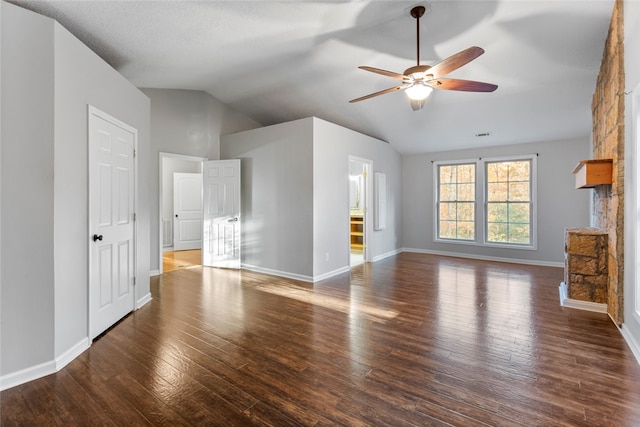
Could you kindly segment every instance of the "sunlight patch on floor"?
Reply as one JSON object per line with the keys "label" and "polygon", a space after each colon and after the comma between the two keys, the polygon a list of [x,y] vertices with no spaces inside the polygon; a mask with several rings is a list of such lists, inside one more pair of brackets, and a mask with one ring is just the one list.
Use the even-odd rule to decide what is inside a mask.
{"label": "sunlight patch on floor", "polygon": [[312,290],[290,286],[274,285],[258,285],[256,289],[265,292],[307,303],[347,314],[358,314],[363,315],[375,321],[383,321],[397,317],[399,313],[395,310],[384,309],[365,304],[317,293]]}

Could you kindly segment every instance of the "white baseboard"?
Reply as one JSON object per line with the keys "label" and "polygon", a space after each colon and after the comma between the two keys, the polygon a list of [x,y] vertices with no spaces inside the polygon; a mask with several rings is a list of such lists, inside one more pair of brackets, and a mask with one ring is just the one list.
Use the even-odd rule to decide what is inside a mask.
{"label": "white baseboard", "polygon": [[46,376],[57,372],[63,368],[91,346],[88,337],[83,339],[54,360],[45,362],[41,364],[29,367],[0,377],[0,391],[8,389]]}
{"label": "white baseboard", "polygon": [[320,275],[314,276],[309,276],[276,270],[255,266],[252,265],[242,264],[242,268],[248,270],[260,273],[272,275],[306,282],[313,283],[350,271],[350,267],[346,266]]}
{"label": "white baseboard", "polygon": [[629,346],[637,361],[640,365],[640,345],[631,332],[630,332],[628,327],[623,323],[619,328],[622,335],[625,340]]}
{"label": "white baseboard", "polygon": [[156,276],[160,275],[160,271],[158,270],[150,270],[149,275],[152,276]]}
{"label": "white baseboard", "polygon": [[52,360],[44,363],[26,368],[22,370],[5,375],[0,377],[0,391],[2,391],[19,385],[31,381],[38,379],[56,372],[55,361]]}
{"label": "white baseboard", "polygon": [[402,252],[402,249],[397,249],[380,255],[378,255],[372,258],[372,262],[377,262],[383,259],[393,256],[397,255]]}
{"label": "white baseboard", "polygon": [[309,276],[303,275],[287,272],[265,268],[246,264],[242,264],[241,268],[251,271],[266,274],[297,280],[308,282],[313,282],[313,277]]}
{"label": "white baseboard", "polygon": [[564,268],[564,262],[558,262],[544,261],[520,259],[488,256],[461,253],[455,252],[437,251],[413,248],[402,248],[401,252],[406,252],[421,253],[435,255],[452,257],[470,259],[499,262],[519,264],[539,266],[557,267]]}
{"label": "white baseboard", "polygon": [[60,370],[86,350],[90,347],[91,343],[88,337],[86,337],[62,354],[55,359],[55,368],[56,372]]}
{"label": "white baseboard", "polygon": [[607,313],[607,304],[579,300],[568,298],[568,294],[566,284],[563,282],[561,282],[559,287],[560,305],[563,307],[578,309],[588,311],[602,313]]}
{"label": "white baseboard", "polygon": [[136,310],[140,308],[152,300],[152,298],[151,293],[148,293],[137,301],[136,306]]}
{"label": "white baseboard", "polygon": [[324,274],[316,276],[313,277],[313,282],[316,282],[327,279],[331,277],[345,273],[350,271],[350,266],[347,266],[340,268]]}

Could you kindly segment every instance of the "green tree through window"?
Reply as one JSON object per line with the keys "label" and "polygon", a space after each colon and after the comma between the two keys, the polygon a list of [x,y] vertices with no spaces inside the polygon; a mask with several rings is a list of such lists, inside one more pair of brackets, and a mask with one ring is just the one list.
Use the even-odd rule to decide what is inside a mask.
{"label": "green tree through window", "polygon": [[511,157],[480,158],[469,160],[434,161],[433,173],[434,185],[434,233],[436,241],[527,249],[536,249],[536,183],[537,155],[520,155]]}
{"label": "green tree through window", "polygon": [[438,239],[475,240],[475,164],[460,164],[438,165]]}
{"label": "green tree through window", "polygon": [[530,245],[531,241],[531,218],[532,210],[531,187],[531,160],[515,160],[513,161],[494,161],[486,163],[487,208],[486,215],[486,241],[493,243],[504,243]]}

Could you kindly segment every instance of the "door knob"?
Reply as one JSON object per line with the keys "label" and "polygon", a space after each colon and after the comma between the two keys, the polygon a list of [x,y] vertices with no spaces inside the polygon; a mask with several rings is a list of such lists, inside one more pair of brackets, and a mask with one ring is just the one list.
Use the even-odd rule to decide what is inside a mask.
{"label": "door knob", "polygon": [[101,241],[103,240],[103,236],[101,235],[94,234],[93,237],[93,241],[95,242],[99,240],[100,241]]}
{"label": "door knob", "polygon": [[228,220],[228,222],[236,222],[238,221],[238,217],[234,217],[234,218]]}

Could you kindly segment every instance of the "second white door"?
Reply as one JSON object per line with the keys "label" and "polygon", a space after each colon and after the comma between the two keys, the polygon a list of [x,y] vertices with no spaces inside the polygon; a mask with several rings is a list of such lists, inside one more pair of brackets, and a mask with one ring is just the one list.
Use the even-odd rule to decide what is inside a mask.
{"label": "second white door", "polygon": [[202,175],[198,173],[174,173],[173,179],[174,201],[174,225],[173,229],[174,233],[174,250],[190,250],[202,248]]}
{"label": "second white door", "polygon": [[240,247],[241,243],[240,192],[240,159],[231,160],[205,161],[203,167],[203,247],[202,252],[203,266],[239,268],[241,264],[241,254]]}

